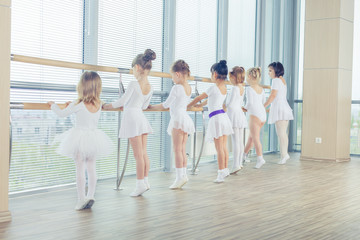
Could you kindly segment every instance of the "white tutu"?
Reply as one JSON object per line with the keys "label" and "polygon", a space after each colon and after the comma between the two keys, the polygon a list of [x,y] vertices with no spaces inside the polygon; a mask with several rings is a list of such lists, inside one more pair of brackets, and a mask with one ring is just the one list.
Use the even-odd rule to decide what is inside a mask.
{"label": "white tutu", "polygon": [[109,137],[102,131],[97,129],[73,128],[69,130],[56,137],[55,142],[60,141],[60,145],[57,149],[57,153],[61,155],[73,158],[81,154],[83,158],[91,157],[96,158],[100,156],[106,156],[112,153],[113,149],[113,144]]}
{"label": "white tutu", "polygon": [[125,108],[124,111],[121,123],[121,125],[119,133],[119,137],[122,138],[130,138],[153,132],[152,128],[149,122],[140,108]]}
{"label": "white tutu", "polygon": [[178,114],[177,116],[173,117],[171,117],[168,127],[167,132],[170,135],[172,135],[172,131],[174,127],[176,129],[180,129],[184,132],[189,134],[193,134],[195,131],[194,123],[193,122],[190,116],[186,113],[184,114]]}
{"label": "white tutu", "polygon": [[268,120],[268,124],[272,124],[280,120],[292,120],[294,119],[292,110],[288,104],[287,102],[283,103],[281,101],[281,104],[277,103],[278,104],[272,104],[270,108]]}
{"label": "white tutu", "polygon": [[233,128],[241,128],[239,129],[246,128],[247,126],[247,122],[246,117],[242,110],[242,109],[236,111],[229,109],[228,108],[227,114],[229,118]]}
{"label": "white tutu", "polygon": [[229,135],[233,134],[233,130],[230,119],[229,118],[227,114],[221,113],[223,114],[218,114],[214,116],[209,119],[208,125],[206,133],[206,141],[211,142],[212,142],[214,138],[216,139],[220,137],[225,135]]}

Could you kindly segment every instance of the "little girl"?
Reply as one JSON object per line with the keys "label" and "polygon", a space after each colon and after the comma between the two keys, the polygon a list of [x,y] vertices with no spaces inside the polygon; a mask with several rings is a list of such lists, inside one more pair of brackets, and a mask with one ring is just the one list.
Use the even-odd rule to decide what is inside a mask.
{"label": "little girl", "polygon": [[[111,153],[112,143],[108,136],[97,128],[101,112],[101,106],[100,95],[102,88],[102,84],[100,76],[95,72],[84,72],[81,77],[77,86],[78,100],[71,103],[62,111],[53,101],[48,102],[54,112],[60,117],[65,117],[75,112],[76,118],[75,127],[60,135],[61,142],[57,152],[62,155],[74,158],[76,166],[76,179],[78,199],[75,209],[80,210],[93,207],[94,201],[94,197],[97,179],[96,176],[96,157]],[[85,187],[86,183],[85,174],[85,169],[87,170],[88,182],[88,191],[85,197]]]}
{"label": "little girl", "polygon": [[148,76],[152,66],[152,62],[156,57],[155,52],[148,48],[143,54],[138,54],[132,62],[133,73],[137,81],[130,82],[124,95],[116,101],[110,104],[104,104],[102,109],[110,109],[124,107],[124,111],[121,123],[119,134],[119,138],[128,138],[132,147],[136,163],[137,180],[135,189],[129,196],[136,197],[141,195],[146,191],[150,189],[148,178],[149,168],[150,170],[150,164],[147,152],[147,135],[153,131],[143,112],[148,106],[153,93],[153,89],[148,80]]}
{"label": "little girl", "polygon": [[176,178],[173,184],[168,188],[173,189],[178,189],[188,182],[188,178],[186,173],[187,161],[186,151],[185,151],[188,135],[194,133],[195,131],[194,123],[186,111],[191,97],[191,88],[186,79],[190,76],[190,72],[188,64],[182,60],[177,60],[172,66],[170,70],[174,84],[166,101],[161,104],[149,106],[149,109],[156,110],[164,110],[170,108],[170,115],[171,117],[167,131],[169,135],[172,135],[174,155],[175,155],[176,174]]}
{"label": "little girl", "polygon": [[227,113],[231,122],[234,133],[232,135],[233,158],[233,166],[231,174],[237,173],[243,166],[243,162],[244,144],[243,139],[244,129],[247,125],[247,121],[244,113],[242,109],[244,93],[243,83],[245,79],[245,71],[243,67],[235,66],[229,74],[229,79],[233,86],[230,96],[226,100]]}
{"label": "little girl", "polygon": [[244,152],[246,156],[250,150],[254,143],[257,156],[257,162],[255,168],[260,168],[265,162],[262,155],[262,147],[260,139],[260,131],[264,124],[266,120],[266,111],[264,105],[266,99],[264,89],[259,85],[261,78],[261,69],[258,67],[254,68],[250,68],[247,72],[247,82],[250,86],[246,90],[246,104],[244,108],[250,116],[249,121],[249,125],[250,133]]}
{"label": "little girl", "polygon": [[[219,183],[224,182],[224,178],[229,175],[228,163],[229,155],[227,147],[227,135],[233,134],[231,122],[228,116],[225,112],[223,108],[223,104],[226,97],[227,90],[224,82],[227,76],[228,72],[228,68],[225,60],[222,60],[218,63],[213,64],[210,70],[211,72],[211,79],[215,84],[207,89],[206,91],[194,99],[188,106],[188,108],[193,106],[198,102],[208,97],[208,102],[210,114],[209,115],[209,121],[206,136],[206,141],[214,141],[217,153],[219,170],[218,171],[218,175],[214,182]],[[200,104],[200,106],[204,104]]]}

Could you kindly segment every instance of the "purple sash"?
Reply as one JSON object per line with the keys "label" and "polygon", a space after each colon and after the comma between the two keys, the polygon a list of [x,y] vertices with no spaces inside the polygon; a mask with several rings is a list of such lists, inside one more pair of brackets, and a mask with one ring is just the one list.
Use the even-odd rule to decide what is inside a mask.
{"label": "purple sash", "polygon": [[210,118],[216,115],[223,113],[225,113],[225,112],[222,108],[221,110],[217,110],[212,112],[209,114],[209,118]]}

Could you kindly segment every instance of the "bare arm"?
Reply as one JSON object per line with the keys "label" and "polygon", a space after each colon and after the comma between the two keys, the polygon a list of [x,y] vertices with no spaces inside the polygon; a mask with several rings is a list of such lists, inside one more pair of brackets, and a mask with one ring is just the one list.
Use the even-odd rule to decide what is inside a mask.
{"label": "bare arm", "polygon": [[157,111],[163,111],[168,109],[169,108],[165,108],[162,103],[161,104],[151,105],[149,105],[147,109]]}
{"label": "bare arm", "polygon": [[205,93],[202,93],[202,94],[194,98],[193,101],[190,102],[187,107],[188,109],[194,106],[195,106],[195,104],[204,99],[208,97],[209,96]]}
{"label": "bare arm", "polygon": [[269,98],[267,100],[264,105],[265,108],[269,106],[273,101],[276,97],[277,95],[278,90],[273,89],[270,94]]}

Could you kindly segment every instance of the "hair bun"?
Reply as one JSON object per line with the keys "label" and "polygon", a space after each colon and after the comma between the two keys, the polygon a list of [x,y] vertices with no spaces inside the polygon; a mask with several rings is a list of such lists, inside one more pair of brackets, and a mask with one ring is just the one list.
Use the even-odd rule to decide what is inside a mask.
{"label": "hair bun", "polygon": [[227,61],[225,60],[220,60],[219,64],[222,65],[226,65],[227,63]]}
{"label": "hair bun", "polygon": [[144,57],[143,57],[145,61],[148,61],[156,59],[156,53],[154,51],[150,49],[146,49],[144,53]]}

